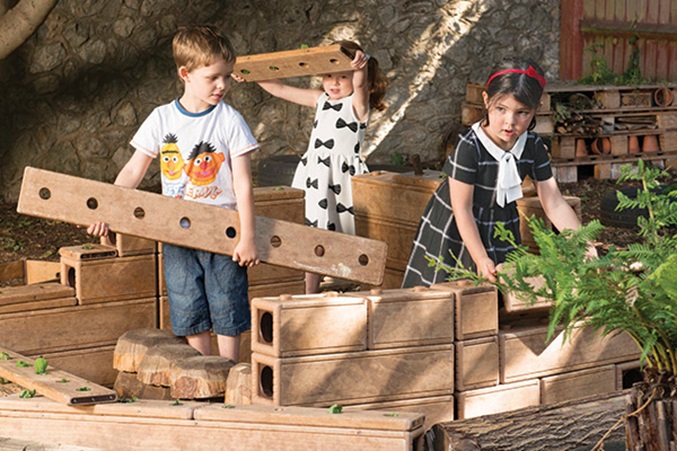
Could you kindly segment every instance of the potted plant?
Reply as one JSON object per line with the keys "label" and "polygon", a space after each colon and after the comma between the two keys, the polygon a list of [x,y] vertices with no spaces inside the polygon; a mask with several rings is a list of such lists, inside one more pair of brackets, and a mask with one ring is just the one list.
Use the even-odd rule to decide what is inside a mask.
{"label": "potted plant", "polygon": [[[643,381],[634,385],[628,401],[632,404],[625,417],[627,449],[661,450],[677,445],[677,364],[677,208],[677,186],[667,187],[658,182],[666,174],[663,170],[646,165],[640,160],[635,169],[624,165],[619,182],[631,180],[641,183],[636,198],[631,198],[618,191],[618,209],[633,208],[647,208],[648,217],[639,217],[637,221],[643,241],[623,249],[612,246],[597,259],[585,259],[585,253],[588,245],[603,228],[597,219],[575,231],[568,230],[559,234],[546,228],[540,219],[526,218],[540,252],[536,254],[529,253],[526,247],[515,243],[515,237],[500,224],[496,228],[495,234],[516,247],[500,270],[496,282],[489,282],[461,265],[447,265],[442,258],[431,259],[430,264],[445,269],[453,280],[464,278],[480,283],[492,283],[502,292],[510,292],[528,302],[536,302],[538,297],[551,300],[548,340],[561,329],[568,338],[577,327],[591,327],[604,335],[627,333],[640,347]],[[532,285],[535,278],[541,283]]]}

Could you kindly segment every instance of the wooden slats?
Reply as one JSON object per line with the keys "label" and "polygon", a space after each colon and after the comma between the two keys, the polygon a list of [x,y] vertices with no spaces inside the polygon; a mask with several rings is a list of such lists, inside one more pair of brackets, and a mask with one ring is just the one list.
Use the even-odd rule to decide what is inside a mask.
{"label": "wooden slats", "polygon": [[[34,368],[35,360],[17,353],[5,348],[0,347],[0,351],[10,356],[9,360],[0,360],[0,376],[26,388],[37,392],[53,400],[70,405],[85,405],[110,402],[115,402],[118,398],[114,391],[98,385],[69,373],[58,370],[50,366],[46,374],[36,374]],[[17,362],[25,362],[26,366],[19,366]]]}

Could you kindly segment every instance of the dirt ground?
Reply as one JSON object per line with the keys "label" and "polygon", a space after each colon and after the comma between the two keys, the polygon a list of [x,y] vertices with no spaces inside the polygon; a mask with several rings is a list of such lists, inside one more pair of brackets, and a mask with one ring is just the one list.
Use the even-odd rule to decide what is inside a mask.
{"label": "dirt ground", "polygon": [[[54,261],[59,261],[59,248],[87,243],[95,243],[99,240],[87,235],[84,229],[65,223],[22,215],[16,212],[16,204],[0,204],[0,263],[6,263],[24,258]],[[587,223],[593,219],[600,217],[600,200],[605,193],[623,186],[612,180],[597,180],[592,177],[580,178],[577,183],[559,184],[563,194],[581,198],[583,223]],[[607,227],[599,237],[598,245],[604,247],[609,245],[624,246],[638,240],[636,230],[616,227]],[[677,175],[673,170],[671,183],[676,183]]]}

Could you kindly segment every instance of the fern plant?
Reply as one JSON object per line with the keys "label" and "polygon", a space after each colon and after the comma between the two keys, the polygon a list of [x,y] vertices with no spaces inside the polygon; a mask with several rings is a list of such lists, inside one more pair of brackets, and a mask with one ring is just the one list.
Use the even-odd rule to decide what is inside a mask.
{"label": "fern plant", "polygon": [[[631,166],[623,166],[620,181],[634,180],[642,183],[634,200],[618,191],[618,209],[639,207],[648,209],[648,218],[640,217],[638,223],[643,241],[621,249],[611,246],[605,254],[593,259],[586,259],[586,249],[604,227],[596,219],[576,231],[566,230],[558,234],[547,228],[541,219],[526,218],[540,252],[536,254],[529,253],[526,247],[516,243],[514,236],[499,223],[494,233],[517,248],[508,257],[495,282],[489,282],[456,261],[451,265],[444,262],[442,258],[431,259],[429,263],[448,272],[451,280],[470,279],[478,283],[493,283],[501,292],[512,292],[527,302],[534,303],[539,297],[551,300],[553,304],[550,316],[548,340],[562,327],[566,338],[578,327],[589,326],[605,335],[625,332],[634,340],[642,351],[645,378],[652,379],[659,374],[674,379],[677,374],[677,237],[674,232],[677,225],[677,187],[666,188],[659,183],[660,176],[667,175],[660,169],[647,166],[640,159],[634,172]],[[539,277],[543,282],[537,289],[527,281]]]}

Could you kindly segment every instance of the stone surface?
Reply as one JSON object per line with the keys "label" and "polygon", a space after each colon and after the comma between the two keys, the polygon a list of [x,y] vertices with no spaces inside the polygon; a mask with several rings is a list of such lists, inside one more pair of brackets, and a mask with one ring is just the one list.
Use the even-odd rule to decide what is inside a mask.
{"label": "stone surface", "polygon": [[[369,54],[377,58],[391,82],[386,101],[388,109],[372,114],[365,147],[369,164],[386,163],[418,152],[424,162],[444,157],[446,136],[457,134],[467,81],[485,81],[489,70],[503,55],[514,53],[527,55],[540,62],[550,79],[557,76],[559,65],[559,0],[452,0],[394,1],[388,4],[372,0],[355,3],[347,0],[295,0],[291,2],[248,0],[236,4],[212,0],[189,4],[176,0],[112,0],[104,2],[61,0],[30,39],[0,65],[0,81],[5,93],[5,105],[0,114],[0,183],[1,201],[16,201],[23,171],[26,165],[112,182],[133,151],[128,144],[135,131],[155,106],[172,101],[180,92],[171,53],[171,39],[179,25],[187,23],[212,23],[221,27],[230,37],[239,55],[264,53],[329,44],[336,40],[351,39],[360,42]],[[254,84],[234,84],[226,99],[242,113],[263,146],[253,157],[255,161],[273,155],[305,152],[314,111],[273,98]],[[154,163],[141,187],[149,188],[159,184],[159,164]],[[319,86],[319,77],[290,79],[297,86]]]}

